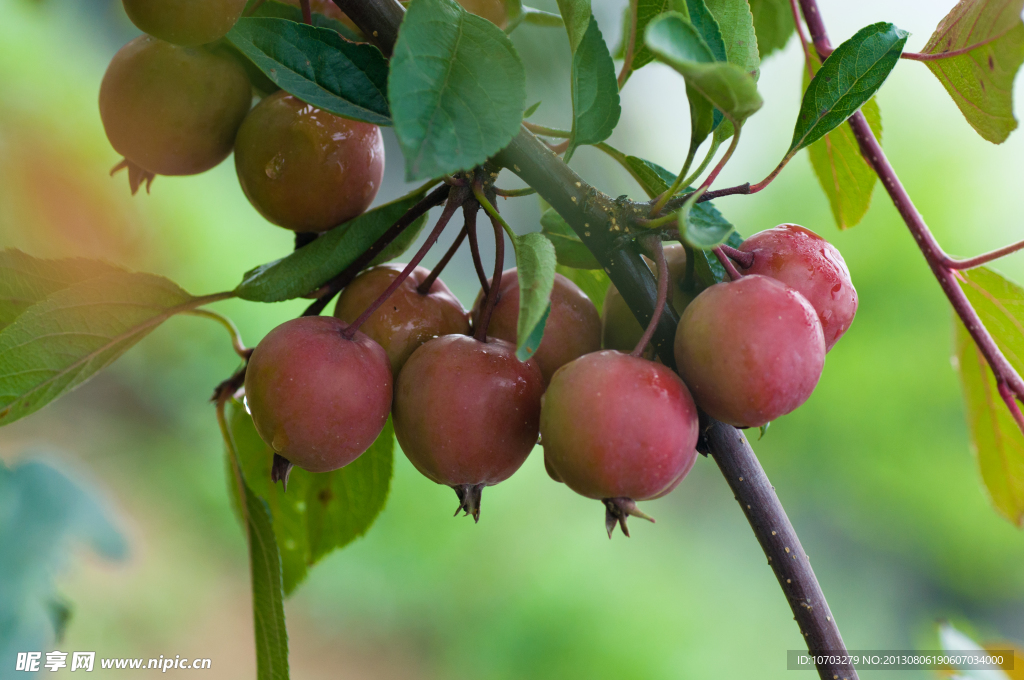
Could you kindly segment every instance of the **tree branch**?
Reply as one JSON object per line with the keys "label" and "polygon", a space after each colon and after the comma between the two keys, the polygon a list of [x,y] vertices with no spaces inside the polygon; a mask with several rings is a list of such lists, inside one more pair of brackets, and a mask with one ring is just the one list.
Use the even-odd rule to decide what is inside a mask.
{"label": "tree branch", "polygon": [[[956,262],[943,251],[899,179],[862,113],[859,111],[848,121],[865,159],[878,175],[933,272],[948,300],[991,367],[998,384],[1005,384],[1018,399],[1024,397],[1024,381],[1003,354],[962,290],[954,272]],[[816,49],[831,52],[831,45],[815,0],[800,0],[802,11]]]}
{"label": "tree branch", "polygon": [[[656,281],[632,240],[622,244],[622,238],[635,232],[650,209],[650,204],[613,199],[586,183],[539,139],[523,126],[513,141],[492,160],[513,171],[547,201],[561,215],[594,254],[642,326],[647,326],[653,316],[657,292]],[[843,641],[793,528],[742,431],[715,421],[708,421],[707,438],[714,459],[729,482],[758,539],[777,573],[810,650],[844,651]],[[389,14],[385,7],[397,5],[396,0],[334,0],[343,10],[358,5],[367,11],[348,13],[365,34],[396,35],[402,15]],[[672,305],[665,305],[651,342],[664,364],[675,369],[674,338],[679,318]],[[858,677],[852,668],[821,666],[818,670],[822,680],[854,680]],[[390,44],[381,49],[390,52]],[[792,556],[787,564],[784,556]]]}

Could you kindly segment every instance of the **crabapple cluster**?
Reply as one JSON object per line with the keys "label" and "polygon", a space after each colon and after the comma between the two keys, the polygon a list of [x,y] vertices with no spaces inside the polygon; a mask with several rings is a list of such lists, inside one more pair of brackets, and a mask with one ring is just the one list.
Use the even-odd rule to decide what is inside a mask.
{"label": "crabapple cluster", "polygon": [[800,226],[787,224],[758,233],[745,241],[734,255],[741,276],[738,280],[716,284],[699,294],[683,312],[675,338],[675,359],[681,375],[691,389],[699,407],[714,418],[739,427],[758,427],[797,408],[808,399],[821,376],[825,355],[851,325],[857,308],[857,295],[840,252],[816,234]]}
{"label": "crabapple cluster", "polygon": [[[516,355],[521,282],[518,269],[501,270],[500,247],[493,279],[485,281],[470,313],[438,277],[448,256],[434,273],[418,265],[432,239],[408,265],[383,264],[360,271],[342,290],[333,316],[303,316],[276,327],[253,350],[244,375],[245,399],[257,430],[275,453],[275,476],[294,465],[314,473],[335,470],[353,462],[374,443],[391,415],[398,442],[413,465],[428,478],[456,490],[460,510],[479,518],[482,489],[506,480],[520,468],[541,438],[548,475],[577,493],[604,502],[609,535],[631,515],[649,519],[635,504],[670,493],[695,465],[702,413],[737,427],[760,426],[799,407],[817,386],[826,354],[851,325],[858,300],[841,254],[812,231],[784,224],[718,253],[735,261],[735,279],[697,291],[692,256],[682,245],[657,246],[655,264],[665,299],[681,316],[674,340],[675,370],[642,357],[646,335],[614,285],[606,293],[603,319],[587,295],[566,277],[556,273],[542,340],[529,360]],[[99,91],[101,117],[112,147],[123,155],[133,192],[158,175],[195,175],[220,164],[233,150],[239,185],[255,209],[270,223],[300,233],[323,233],[362,214],[375,199],[384,174],[383,140],[378,127],[325,112],[284,91],[271,92],[253,107],[250,80],[233,53],[218,43],[241,17],[246,0],[123,0],[127,14],[144,33],[116,53]],[[460,207],[467,216],[463,234],[475,244],[475,216],[483,201],[481,175],[474,172],[447,179],[447,205],[436,234]],[[466,9],[503,27],[509,21],[503,0],[459,0]],[[311,9],[341,21],[348,21],[331,1],[311,0]]]}
{"label": "crabapple cluster", "polygon": [[[133,194],[144,182],[148,188],[156,175],[196,175],[217,166],[234,150],[239,183],[256,210],[272,223],[294,231],[325,232],[364,212],[377,194],[384,172],[383,140],[376,126],[335,116],[278,91],[252,106],[252,87],[239,57],[218,42],[240,19],[246,0],[123,0],[126,13],[144,34],[117,52],[104,76],[100,93],[100,114],[111,146],[125,158],[115,169],[128,168]],[[313,7],[343,15],[328,1]]]}

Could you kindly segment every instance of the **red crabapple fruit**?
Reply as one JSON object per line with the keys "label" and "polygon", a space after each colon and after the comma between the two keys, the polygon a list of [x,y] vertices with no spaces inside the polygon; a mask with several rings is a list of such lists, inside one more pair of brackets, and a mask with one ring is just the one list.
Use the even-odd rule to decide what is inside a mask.
{"label": "red crabapple fruit", "polygon": [[799,292],[772,278],[749,274],[736,281],[716,284],[701,292],[684,311],[676,333],[674,348],[677,365],[698,406],[713,418],[738,427],[757,427],[796,409],[810,396],[820,377],[824,365],[825,345],[821,325],[813,307]]}
{"label": "red crabapple fruit", "polygon": [[851,325],[858,306],[858,297],[845,261],[837,249],[812,231],[794,224],[785,224],[758,233],[747,239],[738,249],[754,255],[752,266],[742,269],[743,274],[758,274],[776,279],[801,293],[815,309],[822,325],[827,351],[831,349]]}
{"label": "red crabapple fruit", "polygon": [[258,432],[274,451],[291,463],[310,472],[327,472],[348,465],[370,447],[384,428],[392,403],[392,376],[387,355],[379,345],[358,331],[350,341],[341,334],[348,326],[334,317],[311,316],[290,320],[272,330],[258,345],[250,358],[245,379],[246,402]]}
{"label": "red crabapple fruit", "polygon": [[[556,274],[554,286],[551,295],[551,308],[540,345],[533,356],[541,370],[545,386],[559,367],[580,356],[600,349],[601,320],[595,306],[587,296],[577,285],[561,274]],[[513,268],[503,272],[500,280],[498,297],[486,334],[516,344],[517,332],[520,297],[517,269]],[[472,313],[474,323],[478,323],[484,297],[481,290]]]}
{"label": "red crabapple fruit", "polygon": [[[383,347],[388,355],[395,376],[414,351],[425,342],[437,336],[453,334],[468,335],[470,328],[468,312],[440,279],[434,280],[427,294],[420,293],[417,288],[431,274],[425,267],[416,267],[400,286],[361,326],[360,330]],[[334,316],[350,325],[392,284],[405,267],[401,264],[386,264],[371,268],[359,274],[343,291],[337,303]]]}
{"label": "red crabapple fruit", "polygon": [[485,343],[465,335],[448,335],[428,341],[413,352],[398,376],[394,402],[394,425],[398,442],[409,459],[420,472],[437,483],[451,486],[459,496],[460,509],[478,519],[481,491],[510,477],[522,465],[537,442],[541,395],[543,388],[541,373],[534,361],[520,362],[516,357],[514,344],[490,337]]}
{"label": "red crabapple fruit", "polygon": [[383,179],[384,167],[383,139],[379,127],[366,123],[342,118],[307,104],[284,91],[279,91],[262,100],[249,114],[242,124],[235,142],[235,162],[240,185],[253,206],[271,223],[298,232],[324,232],[352,219],[365,211],[374,199]]}
{"label": "red crabapple fruit", "polygon": [[615,351],[607,350],[586,355],[567,364],[556,372],[543,398],[540,425],[546,465],[550,475],[583,496],[604,501],[607,509],[607,528],[610,536],[617,522],[627,536],[626,516],[632,514],[647,518],[635,508],[635,501],[657,498],[673,490],[694,465],[699,428],[697,411],[689,391],[678,375],[663,365]]}

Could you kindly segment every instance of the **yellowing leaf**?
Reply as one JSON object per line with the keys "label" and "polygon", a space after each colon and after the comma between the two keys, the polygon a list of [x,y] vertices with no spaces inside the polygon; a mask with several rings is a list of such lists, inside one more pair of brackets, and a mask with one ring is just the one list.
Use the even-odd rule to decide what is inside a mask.
{"label": "yellowing leaf", "polygon": [[922,51],[929,55],[940,55],[961,50],[976,45],[980,46],[966,53],[927,61],[926,65],[941,82],[969,123],[985,140],[1001,144],[1018,125],[1013,113],[1012,90],[1014,78],[1024,60],[1024,23],[1021,19],[1024,0],[961,0],[942,21]]}
{"label": "yellowing leaf", "polygon": [[[1024,526],[1024,437],[999,394],[993,374],[982,354],[961,323],[956,321],[956,357],[961,379],[972,446],[977,457],[984,483],[996,508],[1017,526]],[[960,279],[962,288],[1009,362],[1020,372],[1024,367],[1024,290],[986,267],[961,272]]]}

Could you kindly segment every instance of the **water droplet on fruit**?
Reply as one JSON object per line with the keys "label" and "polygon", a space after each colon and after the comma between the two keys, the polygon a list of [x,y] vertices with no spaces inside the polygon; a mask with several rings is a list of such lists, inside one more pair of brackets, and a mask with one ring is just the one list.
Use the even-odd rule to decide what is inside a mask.
{"label": "water droplet on fruit", "polygon": [[285,162],[284,154],[278,153],[265,165],[265,172],[268,178],[275,181],[280,175],[283,170]]}

